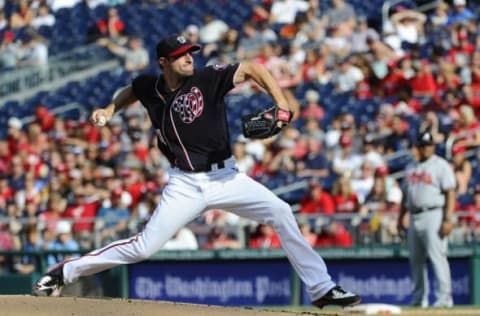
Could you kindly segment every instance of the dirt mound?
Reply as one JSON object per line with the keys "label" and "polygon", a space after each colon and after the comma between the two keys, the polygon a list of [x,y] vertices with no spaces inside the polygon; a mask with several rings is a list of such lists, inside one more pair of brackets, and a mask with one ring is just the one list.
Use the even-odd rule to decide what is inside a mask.
{"label": "dirt mound", "polygon": [[304,312],[271,311],[267,310],[247,308],[228,308],[224,307],[200,305],[166,302],[123,299],[93,298],[61,297],[37,297],[25,295],[4,295],[0,297],[0,315],[3,316],[66,316],[108,316],[161,316],[169,315],[180,316],[258,316],[289,316],[300,315],[305,316],[310,315],[321,316],[326,315],[330,316],[341,314],[334,312],[316,312],[312,313]]}

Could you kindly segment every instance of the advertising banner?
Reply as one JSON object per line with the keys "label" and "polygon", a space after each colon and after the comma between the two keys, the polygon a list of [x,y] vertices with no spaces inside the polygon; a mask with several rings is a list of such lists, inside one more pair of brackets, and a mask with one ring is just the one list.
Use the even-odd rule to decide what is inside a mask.
{"label": "advertising banner", "polygon": [[[327,261],[329,272],[335,282],[347,289],[362,296],[362,303],[379,303],[405,305],[411,304],[413,285],[410,272],[410,268],[407,260],[388,260],[374,259],[372,260],[353,260],[337,261],[335,260]],[[449,261],[451,269],[454,304],[471,304],[469,259],[465,258],[450,258]],[[429,300],[431,305],[435,300],[434,279],[433,270],[429,268],[430,292]],[[305,286],[302,286],[302,302],[306,305],[310,305],[310,299],[306,291]]]}
{"label": "advertising banner", "polygon": [[129,266],[129,297],[137,299],[159,300],[230,306],[291,305],[292,288],[291,279],[291,269],[287,260],[281,261],[239,261],[179,262],[143,262]]}

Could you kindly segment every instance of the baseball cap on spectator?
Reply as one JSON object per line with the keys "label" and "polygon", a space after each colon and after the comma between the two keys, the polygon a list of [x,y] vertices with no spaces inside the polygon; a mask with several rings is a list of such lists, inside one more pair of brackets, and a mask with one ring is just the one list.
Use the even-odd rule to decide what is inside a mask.
{"label": "baseball cap on spectator", "polygon": [[157,186],[155,182],[153,181],[147,181],[145,185],[145,190],[148,192],[155,192],[157,188]]}
{"label": "baseball cap on spectator", "polygon": [[69,178],[72,179],[78,179],[82,178],[82,174],[81,170],[77,169],[74,169],[70,170],[69,174]]}
{"label": "baseball cap on spectator", "polygon": [[99,177],[104,179],[108,178],[112,178],[114,176],[114,172],[112,168],[106,167],[101,167],[99,168],[98,169],[98,175]]}
{"label": "baseball cap on spectator", "polygon": [[8,121],[8,127],[17,129],[21,129],[23,125],[23,124],[20,119],[19,119],[16,117],[10,117]]}
{"label": "baseball cap on spectator", "polygon": [[35,201],[35,200],[33,196],[28,196],[25,198],[25,203],[27,204],[36,202]]}
{"label": "baseball cap on spectator", "polygon": [[116,187],[112,192],[112,197],[118,198],[122,196],[123,191],[121,187]]}
{"label": "baseball cap on spectator", "polygon": [[310,89],[306,91],[305,96],[305,100],[310,103],[317,103],[320,97],[318,92],[314,90]]}
{"label": "baseball cap on spectator", "polygon": [[66,169],[68,169],[66,164],[64,163],[60,163],[55,166],[55,170],[58,172],[64,172],[68,170]]}
{"label": "baseball cap on spectator", "polygon": [[62,221],[58,221],[56,226],[56,230],[58,234],[67,234],[71,233],[71,226],[70,222],[65,220],[60,220]]}
{"label": "baseball cap on spectator", "polygon": [[322,182],[315,178],[312,178],[308,183],[310,189],[318,188],[322,188]]}
{"label": "baseball cap on spectator", "polygon": [[179,35],[173,35],[163,39],[157,44],[156,49],[157,58],[164,57],[174,57],[172,58],[178,57],[188,52],[195,52],[200,50],[200,45],[192,44],[186,37]]}
{"label": "baseball cap on spectator", "polygon": [[78,146],[74,146],[70,148],[70,152],[74,154],[74,155],[78,155],[83,154],[84,150],[82,147]]}
{"label": "baseball cap on spectator", "polygon": [[278,144],[279,148],[284,149],[291,149],[295,148],[295,141],[291,139],[281,139]]}
{"label": "baseball cap on spectator", "polygon": [[464,153],[466,149],[465,147],[460,145],[455,145],[457,146],[453,146],[452,150],[452,154],[454,155],[462,153]]}
{"label": "baseball cap on spectator", "polygon": [[466,6],[466,0],[454,0],[453,3],[456,6]]}
{"label": "baseball cap on spectator", "polygon": [[119,171],[119,175],[122,177],[127,177],[131,175],[132,173],[131,169],[129,168],[123,168]]}
{"label": "baseball cap on spectator", "polygon": [[352,124],[348,121],[343,121],[341,124],[341,129],[348,129],[352,128]]}
{"label": "baseball cap on spectator", "polygon": [[199,32],[199,28],[198,26],[194,24],[191,24],[187,26],[185,30],[188,34],[197,34]]}
{"label": "baseball cap on spectator", "polygon": [[373,32],[368,32],[366,38],[367,42],[375,42],[380,40],[380,35],[379,37],[378,33],[371,31]]}
{"label": "baseball cap on spectator", "polygon": [[476,194],[480,194],[480,185],[477,184],[476,186],[475,184],[474,191],[473,193]]}
{"label": "baseball cap on spectator", "polygon": [[5,33],[4,31],[3,37],[4,41],[14,41],[12,40],[16,37],[15,36],[14,32],[10,31],[6,31]]}
{"label": "baseball cap on spectator", "polygon": [[367,16],[361,14],[356,17],[357,22],[367,22]]}
{"label": "baseball cap on spectator", "polygon": [[340,145],[343,147],[351,146],[353,144],[353,140],[350,136],[343,134],[340,138]]}
{"label": "baseball cap on spectator", "polygon": [[417,145],[420,146],[425,146],[434,145],[433,137],[431,133],[429,131],[425,131],[420,133],[419,134],[417,137]]}
{"label": "baseball cap on spectator", "polygon": [[363,138],[363,143],[366,144],[375,144],[375,137],[371,134],[366,134]]}
{"label": "baseball cap on spectator", "polygon": [[463,30],[461,32],[460,30],[457,34],[457,36],[459,40],[468,40],[468,35],[467,31]]}
{"label": "baseball cap on spectator", "polygon": [[387,166],[383,165],[379,165],[381,166],[376,167],[375,171],[375,175],[376,177],[380,177],[387,176],[389,174],[389,170]]}

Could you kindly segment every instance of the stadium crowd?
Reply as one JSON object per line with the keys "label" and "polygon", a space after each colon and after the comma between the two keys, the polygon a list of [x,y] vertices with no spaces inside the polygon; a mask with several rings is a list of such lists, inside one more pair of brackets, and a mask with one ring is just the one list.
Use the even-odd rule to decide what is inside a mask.
{"label": "stadium crowd", "polygon": [[[467,243],[480,240],[480,177],[477,153],[480,142],[480,131],[477,121],[480,110],[480,40],[479,17],[466,1],[440,2],[434,10],[424,13],[415,10],[415,6],[394,5],[387,21],[374,21],[356,13],[354,7],[344,0],[332,0],[329,9],[321,12],[319,1],[283,0],[252,0],[252,13],[239,30],[229,27],[228,22],[206,13],[202,25],[187,24],[182,33],[192,41],[203,44],[197,62],[205,64],[239,62],[253,59],[265,65],[277,79],[290,102],[300,108],[297,120],[274,139],[254,141],[235,135],[233,149],[240,169],[259,180],[292,178],[307,181],[308,185],[301,196],[293,201],[302,232],[314,247],[350,247],[356,244],[389,244],[402,242],[395,225],[402,197],[401,178],[394,176],[385,155],[410,151],[415,158],[414,137],[420,129],[431,129],[441,155],[447,155],[445,141],[454,135],[457,139],[451,151],[451,165],[457,177],[458,214],[455,232],[450,238],[452,242]],[[8,136],[0,141],[0,250],[74,250],[88,249],[136,233],[141,229],[161,197],[162,189],[168,180],[168,161],[156,147],[156,138],[141,104],[135,104],[100,129],[84,121],[75,121],[53,115],[43,104],[36,106],[34,122],[26,123],[19,116],[8,119]],[[56,11],[77,5],[79,1],[36,1],[18,0],[16,5],[0,12],[0,31],[3,35],[0,53],[2,69],[11,69],[26,65],[31,58],[47,62],[47,43],[31,31],[43,25],[54,25]],[[280,248],[279,241],[272,227],[246,222],[222,210],[209,210],[165,245],[165,249],[205,249]],[[104,47],[124,60],[124,70],[131,72],[154,69],[140,37],[126,37],[124,30],[130,26],[118,16],[116,9],[129,1],[87,1],[87,6],[110,6],[107,17],[88,30],[92,42]],[[324,105],[323,92],[319,87],[326,87],[339,95],[354,95],[353,111],[333,111]],[[37,263],[29,255],[17,258],[0,257],[1,272],[30,273]],[[231,95],[248,96],[258,93],[257,87],[246,84],[235,88]],[[378,103],[378,107],[366,109],[370,101]],[[62,258],[51,256],[48,263],[55,263]],[[168,1],[172,6],[183,1]]]}

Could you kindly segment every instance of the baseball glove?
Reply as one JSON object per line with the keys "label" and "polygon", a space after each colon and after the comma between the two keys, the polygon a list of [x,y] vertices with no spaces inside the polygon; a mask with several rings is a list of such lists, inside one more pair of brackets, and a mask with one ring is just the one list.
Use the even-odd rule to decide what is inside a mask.
{"label": "baseball glove", "polygon": [[241,122],[243,135],[248,138],[258,139],[262,139],[270,137],[279,133],[283,127],[289,124],[293,116],[293,112],[284,110],[275,105],[267,109],[256,112],[252,114],[248,114],[241,117]]}

